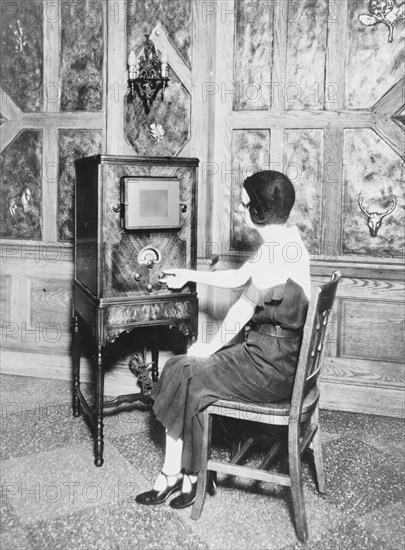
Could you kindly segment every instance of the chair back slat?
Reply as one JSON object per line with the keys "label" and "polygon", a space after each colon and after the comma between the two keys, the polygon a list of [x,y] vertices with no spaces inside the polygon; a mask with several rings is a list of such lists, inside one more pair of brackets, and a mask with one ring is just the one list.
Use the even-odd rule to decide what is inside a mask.
{"label": "chair back slat", "polygon": [[305,395],[316,383],[320,375],[324,350],[324,343],[327,332],[329,318],[336,294],[338,282],[341,276],[340,272],[336,270],[333,274],[330,281],[319,288],[317,288],[311,299],[304,329],[303,340],[300,353],[294,385],[293,391],[291,411],[291,417],[297,419],[300,415],[303,399]]}

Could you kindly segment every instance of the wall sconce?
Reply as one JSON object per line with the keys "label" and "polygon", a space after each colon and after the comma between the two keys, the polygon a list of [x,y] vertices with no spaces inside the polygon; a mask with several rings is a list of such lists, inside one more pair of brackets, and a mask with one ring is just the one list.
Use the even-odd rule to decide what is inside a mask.
{"label": "wall sconce", "polygon": [[144,44],[143,53],[138,60],[133,50],[130,53],[128,59],[128,84],[132,100],[137,92],[144,105],[145,110],[147,114],[149,113],[152,103],[161,89],[161,98],[163,101],[165,88],[170,80],[168,76],[169,72],[167,55],[164,50],[160,57],[157,54],[153,41],[149,38],[150,34],[146,34]]}

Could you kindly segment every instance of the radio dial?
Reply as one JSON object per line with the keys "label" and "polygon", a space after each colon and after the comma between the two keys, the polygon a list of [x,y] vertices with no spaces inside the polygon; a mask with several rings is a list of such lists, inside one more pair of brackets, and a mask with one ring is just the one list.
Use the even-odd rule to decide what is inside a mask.
{"label": "radio dial", "polygon": [[146,286],[146,290],[149,292],[153,292],[154,288],[153,284],[149,283],[147,283]]}

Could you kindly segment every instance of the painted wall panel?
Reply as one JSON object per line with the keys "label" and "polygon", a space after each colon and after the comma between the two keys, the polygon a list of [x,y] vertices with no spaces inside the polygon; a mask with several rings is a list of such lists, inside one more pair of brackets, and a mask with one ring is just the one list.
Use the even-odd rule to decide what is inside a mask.
{"label": "painted wall panel", "polygon": [[317,253],[319,249],[321,213],[323,170],[322,162],[323,156],[323,130],[285,130],[284,135],[284,164],[282,169],[278,168],[290,178],[296,190],[296,201],[290,216],[290,223],[297,224],[302,234],[304,242],[311,253]]}
{"label": "painted wall panel", "polygon": [[[19,134],[16,139],[0,154],[0,163],[2,167],[2,200],[0,206],[1,217],[0,222],[0,234],[1,238],[25,239],[41,239],[42,174],[42,132],[35,130],[25,130]],[[29,201],[25,191],[28,186],[29,193]]]}
{"label": "painted wall panel", "polygon": [[[144,39],[144,35],[151,32],[157,23],[161,23],[168,33],[169,37],[179,52],[185,63],[190,67],[191,49],[191,2],[188,0],[171,0],[167,2],[163,2],[160,0],[128,0],[126,12],[127,30],[127,45],[128,53],[132,50],[138,55],[143,45]],[[120,8],[123,9],[123,3],[118,3]]]}
{"label": "painted wall panel", "polygon": [[232,164],[233,168],[233,172],[231,194],[231,247],[235,250],[252,250],[257,248],[261,243],[261,239],[256,231],[248,228],[244,225],[243,216],[238,210],[241,198],[241,190],[244,179],[253,173],[262,170],[269,170],[270,152],[270,130],[235,130],[233,133],[233,142],[232,146],[233,154]]}
{"label": "painted wall panel", "polygon": [[[125,134],[128,141],[132,146],[135,155],[172,156],[177,155],[190,138],[191,97],[188,92],[172,70],[170,70],[170,82],[165,91],[164,102],[160,98],[160,93],[152,105],[150,112],[146,114],[141,100],[137,94],[131,102],[126,97],[125,112]],[[152,135],[150,124],[160,124],[165,134],[159,140]]]}
{"label": "painted wall panel", "polygon": [[3,3],[0,22],[1,60],[1,84],[4,90],[23,111],[40,111],[42,107],[43,79],[43,26],[44,16],[42,2],[29,2],[22,0],[16,0],[12,2]]}
{"label": "painted wall panel", "polygon": [[91,111],[101,110],[103,101],[103,0],[84,0],[80,2],[73,2],[69,0],[62,0],[61,19],[62,26],[61,41],[61,65],[60,69],[61,81],[61,111],[74,111],[78,110]]}
{"label": "painted wall panel", "polygon": [[236,18],[234,68],[234,109],[256,110],[269,108],[270,104],[271,90],[272,29],[273,17],[273,10],[270,3],[264,3],[260,0],[240,0],[236,5]]}
{"label": "painted wall panel", "polygon": [[316,0],[302,0],[298,2],[288,4],[288,9],[283,8],[283,13],[288,19],[287,63],[285,84],[281,90],[285,103],[285,108],[290,109],[324,109],[324,82],[326,54],[327,21],[328,17],[327,4]]}
{"label": "painted wall panel", "polygon": [[[404,233],[405,217],[404,163],[392,149],[371,130],[367,129],[359,130],[345,130],[344,176],[343,221],[342,225],[343,237],[343,254],[359,254],[367,256],[396,257],[405,258],[405,237]],[[389,197],[392,193],[397,198],[397,205],[392,214],[384,218],[376,237],[370,236],[366,217],[361,211],[358,204],[358,197],[360,193],[364,198],[364,204],[369,212],[383,212],[388,208],[391,202]]]}
{"label": "painted wall panel", "polygon": [[405,63],[403,54],[405,43],[404,21],[399,21],[395,28],[393,42],[388,41],[389,32],[386,24],[380,23],[373,26],[364,26],[359,19],[359,15],[364,14],[371,16],[368,0],[348,1],[348,34],[347,38],[349,46],[346,53],[346,108],[372,107],[405,73]]}

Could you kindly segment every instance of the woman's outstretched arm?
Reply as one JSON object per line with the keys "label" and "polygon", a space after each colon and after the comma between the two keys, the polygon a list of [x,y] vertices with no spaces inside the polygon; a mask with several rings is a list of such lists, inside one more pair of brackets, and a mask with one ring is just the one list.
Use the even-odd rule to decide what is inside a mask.
{"label": "woman's outstretched arm", "polygon": [[255,311],[255,305],[249,300],[242,295],[236,303],[231,307],[222,323],[212,323],[213,332],[216,331],[213,338],[210,343],[198,342],[190,347],[188,351],[188,355],[200,357],[208,357],[223,347],[239,333],[250,320]]}
{"label": "woman's outstretched arm", "polygon": [[226,270],[209,272],[203,271],[198,271],[186,269],[173,269],[163,270],[165,278],[161,281],[167,283],[168,287],[172,289],[179,289],[186,285],[188,282],[192,282],[224,288],[237,288],[245,284],[251,276],[251,271],[249,262],[246,262],[241,268],[233,270]]}

